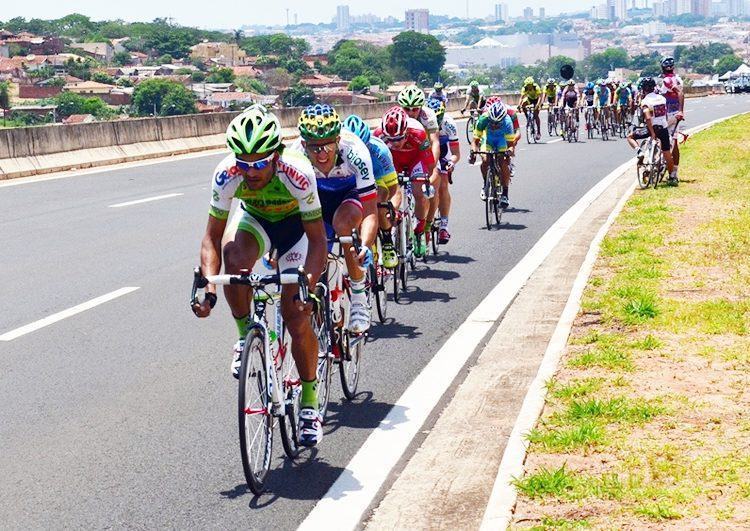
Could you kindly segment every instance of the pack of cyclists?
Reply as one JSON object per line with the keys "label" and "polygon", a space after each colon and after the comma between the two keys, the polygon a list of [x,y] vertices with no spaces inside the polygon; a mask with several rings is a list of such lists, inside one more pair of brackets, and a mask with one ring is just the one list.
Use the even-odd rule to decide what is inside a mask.
{"label": "pack of cyclists", "polygon": [[[414,255],[424,255],[433,223],[438,223],[440,244],[450,243],[451,177],[462,156],[456,123],[446,112],[446,97],[442,83],[436,83],[429,99],[416,84],[404,88],[398,95],[397,104],[384,113],[374,131],[356,114],[342,119],[331,105],[317,104],[305,107],[298,120],[299,138],[288,145],[282,141],[282,127],[273,112],[260,105],[252,105],[230,122],[225,138],[230,152],[213,171],[207,224],[199,255],[202,275],[218,275],[221,269],[232,275],[270,262],[281,271],[304,269],[309,286],[314,286],[323,273],[333,237],[350,236],[355,229],[361,237],[361,249],[341,243],[351,288],[349,326],[354,333],[366,333],[371,321],[366,273],[379,237],[382,267],[394,269],[399,263],[392,232],[394,221],[378,204],[400,205],[404,190],[397,176],[421,177],[424,184],[411,186],[414,203]],[[662,60],[663,79],[644,78],[635,89],[629,83],[589,82],[581,86],[572,80],[558,84],[552,77],[541,86],[529,77],[524,82],[518,109],[536,123],[539,136],[539,112],[545,102],[552,112],[570,121],[569,127],[578,127],[580,111],[589,109],[597,116],[608,109],[637,117],[642,121],[627,137],[631,147],[638,149],[637,140],[650,137],[658,141],[667,162],[670,182],[676,183],[680,152],[674,137],[684,112],[682,81],[674,72],[674,59]],[[472,164],[481,156],[482,200],[487,200],[488,153],[500,153],[500,207],[507,208],[516,146],[521,138],[517,109],[496,97],[484,98],[477,82],[471,82],[461,113],[471,110],[477,113],[468,161]],[[302,446],[315,446],[322,438],[322,418],[318,409],[317,384],[317,340],[311,325],[311,301],[300,300],[295,285],[281,288],[281,312],[291,339],[291,350],[301,381],[298,438]],[[246,335],[250,302],[248,286],[226,285],[223,291],[236,324],[238,338],[232,350],[231,373],[237,377]],[[192,300],[192,311],[200,318],[208,317],[217,301],[216,287],[208,284],[203,300]]]}

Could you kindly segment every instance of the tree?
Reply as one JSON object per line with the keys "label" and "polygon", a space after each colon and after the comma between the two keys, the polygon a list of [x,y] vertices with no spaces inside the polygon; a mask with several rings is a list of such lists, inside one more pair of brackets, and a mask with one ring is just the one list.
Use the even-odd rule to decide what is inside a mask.
{"label": "tree", "polygon": [[743,63],[741,58],[733,54],[729,55],[726,55],[719,59],[718,63],[716,64],[714,72],[722,75],[728,71],[733,71],[740,67]]}
{"label": "tree", "polygon": [[232,69],[224,67],[222,68],[216,68],[212,69],[206,79],[207,82],[212,83],[231,83],[235,80],[235,75]]}
{"label": "tree", "polygon": [[130,64],[131,60],[130,53],[124,51],[122,52],[116,52],[113,57],[112,63],[116,66],[125,66]]}
{"label": "tree", "polygon": [[[197,112],[195,103],[196,99],[193,93],[181,85],[178,84],[171,88],[163,98],[162,105],[160,112],[161,116],[171,116],[189,114],[193,114]],[[181,91],[177,87],[183,88]]]}
{"label": "tree", "polygon": [[586,72],[589,79],[598,78],[606,78],[609,71],[618,68],[627,67],[629,64],[629,58],[626,50],[621,48],[609,48],[601,53],[591,55],[587,60],[588,71]]}
{"label": "tree", "polygon": [[270,87],[279,88],[285,88],[290,86],[293,82],[293,76],[290,75],[289,72],[282,68],[275,68],[264,73],[264,80]]}
{"label": "tree", "polygon": [[371,84],[369,80],[366,76],[360,75],[354,78],[349,84],[348,89],[354,91],[360,91],[364,89],[369,87]]}
{"label": "tree", "polygon": [[85,80],[91,79],[91,71],[92,67],[96,67],[97,63],[91,59],[87,59],[80,61],[71,58],[65,62],[65,67],[68,74],[74,77]]}
{"label": "tree", "polygon": [[[142,82],[135,88],[133,96],[133,107],[136,113],[141,116],[157,115],[174,114],[186,114],[182,111],[195,112],[194,97],[191,91],[181,84],[172,80],[153,78]],[[171,109],[164,109],[165,101],[169,105],[175,105],[175,109],[179,109],[180,113]],[[191,100],[193,104],[192,108],[184,104],[187,100]]]}
{"label": "tree", "polygon": [[165,54],[157,58],[158,65],[159,64],[172,64],[174,60],[174,58],[169,54]]}
{"label": "tree", "polygon": [[89,98],[70,92],[62,92],[54,98],[57,108],[58,114],[62,117],[67,117],[74,114],[91,114],[99,118],[105,118],[111,115],[111,112],[103,100],[95,97]]}
{"label": "tree", "polygon": [[10,105],[9,82],[5,81],[0,81],[0,109],[9,109]]}
{"label": "tree", "polygon": [[554,56],[549,59],[546,64],[546,77],[559,78],[560,76],[560,72],[561,68],[565,65],[571,65],[575,71],[576,65],[576,61],[570,57],[562,55],[557,55],[559,56]]}
{"label": "tree", "polygon": [[417,79],[420,73],[424,72],[429,75],[432,79],[436,79],[445,62],[446,53],[444,48],[434,36],[423,34],[411,31],[401,33],[393,38],[393,44],[390,48],[391,60],[393,66],[407,72],[411,79]]}
{"label": "tree", "polygon": [[115,84],[115,81],[113,77],[109,75],[104,72],[96,72],[92,74],[91,79],[96,82],[107,84]]}
{"label": "tree", "polygon": [[283,95],[282,100],[286,107],[297,107],[310,105],[315,102],[316,97],[312,89],[304,85],[298,84],[288,89]]}
{"label": "tree", "polygon": [[191,73],[191,78],[192,82],[197,83],[204,82],[206,78],[206,74],[200,71],[195,71]]}
{"label": "tree", "polygon": [[253,92],[260,94],[268,94],[268,86],[260,80],[246,76],[240,76],[235,78],[235,84],[244,91]]}

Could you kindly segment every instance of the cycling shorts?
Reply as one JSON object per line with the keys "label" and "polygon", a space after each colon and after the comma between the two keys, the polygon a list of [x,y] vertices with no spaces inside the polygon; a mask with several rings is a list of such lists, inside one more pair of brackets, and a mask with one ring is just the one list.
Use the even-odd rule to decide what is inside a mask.
{"label": "cycling shorts", "polygon": [[[658,140],[659,140],[662,151],[669,151],[671,148],[671,141],[670,134],[668,129],[660,126],[654,126],[654,131]],[[642,127],[634,128],[633,137],[636,140],[641,140],[651,137],[647,127]]]}
{"label": "cycling shorts", "polygon": [[303,227],[301,218],[299,214],[293,215],[276,222],[271,222],[262,218],[258,218],[241,208],[237,208],[227,230],[227,238],[232,239],[237,230],[253,235],[258,243],[259,247],[259,258],[275,248],[278,256],[278,266],[281,271],[292,269],[296,270],[300,266],[304,266],[308,245],[308,241]]}

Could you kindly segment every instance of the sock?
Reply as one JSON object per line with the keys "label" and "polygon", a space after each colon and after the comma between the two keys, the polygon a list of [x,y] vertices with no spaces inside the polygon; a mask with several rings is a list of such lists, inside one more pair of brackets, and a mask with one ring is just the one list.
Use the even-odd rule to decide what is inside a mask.
{"label": "sock", "polygon": [[446,216],[442,216],[440,219],[440,228],[443,229],[447,229],[448,223],[448,217]]}
{"label": "sock", "polygon": [[356,296],[360,295],[364,296],[366,289],[366,283],[364,278],[358,281],[350,278],[350,283],[352,295],[352,299]]}
{"label": "sock", "polygon": [[509,193],[509,189],[507,186],[503,186],[502,189],[502,195],[508,197]]}
{"label": "sock", "polygon": [[381,240],[383,244],[392,244],[392,234],[390,230],[379,230],[380,234]]}
{"label": "sock", "polygon": [[301,400],[301,407],[312,407],[316,409],[318,408],[317,385],[317,379],[310,381],[301,380],[302,391]]}
{"label": "sock", "polygon": [[247,315],[240,318],[234,318],[237,328],[240,339],[245,339],[247,332]]}
{"label": "sock", "polygon": [[431,231],[432,225],[432,221],[426,221],[425,223],[425,227],[424,232],[428,233]]}
{"label": "sock", "polygon": [[676,164],[673,166],[674,170],[674,175],[676,176],[678,173],[678,165]]}

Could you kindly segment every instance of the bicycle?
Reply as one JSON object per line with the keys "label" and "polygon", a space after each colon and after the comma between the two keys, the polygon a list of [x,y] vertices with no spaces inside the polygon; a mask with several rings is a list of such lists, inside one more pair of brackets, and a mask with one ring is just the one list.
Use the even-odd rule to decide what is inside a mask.
{"label": "bicycle", "polygon": [[487,230],[491,230],[493,217],[496,225],[501,222],[503,210],[500,206],[500,197],[502,194],[502,187],[500,182],[502,173],[501,165],[498,159],[501,157],[510,163],[510,155],[507,151],[503,152],[491,151],[477,151],[472,153],[479,155],[488,155],[488,173],[483,186],[485,209],[485,220]]}
{"label": "bicycle", "polygon": [[[265,490],[265,479],[270,468],[273,443],[274,425],[278,424],[285,453],[292,461],[298,457],[302,449],[298,439],[299,403],[301,396],[301,383],[293,358],[287,355],[290,350],[281,310],[280,286],[298,284],[300,300],[309,300],[307,277],[301,266],[297,272],[260,275],[243,270],[238,274],[211,275],[204,277],[199,268],[195,268],[191,300],[197,302],[197,291],[204,288],[210,283],[216,285],[243,285],[253,289],[252,301],[245,344],[240,360],[238,399],[238,417],[241,458],[247,485],[254,494],[259,495]],[[268,315],[268,308],[272,308],[273,320]],[[275,286],[275,290],[266,289]]]}
{"label": "bicycle", "polygon": [[609,130],[608,109],[608,105],[605,105],[600,108],[599,113],[598,128],[600,132],[603,141],[607,141],[609,138]]}
{"label": "bicycle", "polygon": [[559,133],[559,122],[560,122],[558,114],[559,108],[554,107],[550,104],[548,108],[547,121],[548,136],[557,136]]}
{"label": "bicycle", "polygon": [[570,143],[579,141],[578,132],[578,113],[577,108],[566,107],[564,110],[564,123],[566,132],[564,138]]}
{"label": "bicycle", "polygon": [[588,139],[594,139],[594,132],[596,128],[596,124],[594,118],[594,111],[592,106],[586,106],[584,113],[584,120],[586,125],[587,135]]}
{"label": "bicycle", "polygon": [[[319,300],[325,301],[324,322],[328,332],[327,353],[325,367],[321,368],[319,362],[319,391],[321,384],[321,373],[327,379],[325,383],[326,393],[330,390],[331,370],[332,364],[338,365],[342,389],[346,398],[351,401],[355,397],[360,375],[360,364],[367,333],[354,333],[349,328],[351,286],[349,275],[344,272],[346,268],[342,245],[352,245],[356,254],[361,251],[361,243],[355,229],[350,236],[335,237],[329,240],[329,244],[339,243],[338,253],[329,252],[327,265],[318,287]],[[325,407],[320,408],[321,416],[325,419],[328,402],[326,394]],[[366,282],[369,293],[372,293],[369,277]],[[369,273],[369,268],[364,273]]]}
{"label": "bicycle", "polygon": [[[414,233],[415,221],[414,213],[415,203],[411,190],[412,177],[407,177],[402,171],[398,176],[398,183],[401,188],[401,201],[399,207],[394,212],[394,226],[395,232],[394,245],[398,255],[399,264],[393,274],[393,290],[394,302],[398,303],[400,299],[400,291],[407,292],[408,280],[407,264],[414,271],[416,264],[414,250],[415,237]],[[399,283],[402,288],[399,290]],[[426,179],[425,175],[422,179]]]}
{"label": "bicycle", "polygon": [[529,144],[534,143],[538,143],[536,137],[537,133],[535,116],[534,109],[529,107],[528,103],[524,108],[524,114],[526,118],[526,127],[527,141]]}
{"label": "bicycle", "polygon": [[[393,271],[384,267],[382,259],[383,254],[382,249],[382,241],[379,233],[378,235],[373,256],[373,264],[371,264],[369,276],[370,280],[372,296],[375,300],[379,321],[385,323],[387,316],[387,285],[390,276],[394,276]],[[390,202],[378,203],[378,208],[385,208],[386,203],[390,207],[389,216],[392,222],[395,218],[395,213]]]}
{"label": "bicycle", "polygon": [[[662,182],[667,172],[667,164],[662,151],[660,141],[650,137],[641,142],[640,147],[640,151],[643,155],[643,162],[637,161],[637,184],[641,189],[645,189],[652,185],[655,190],[661,181]],[[669,137],[672,138],[680,122],[677,122]]]}
{"label": "bicycle", "polygon": [[467,143],[471,144],[473,137],[473,132],[476,121],[480,113],[478,109],[469,109],[469,116],[467,120],[466,127],[466,133]]}

